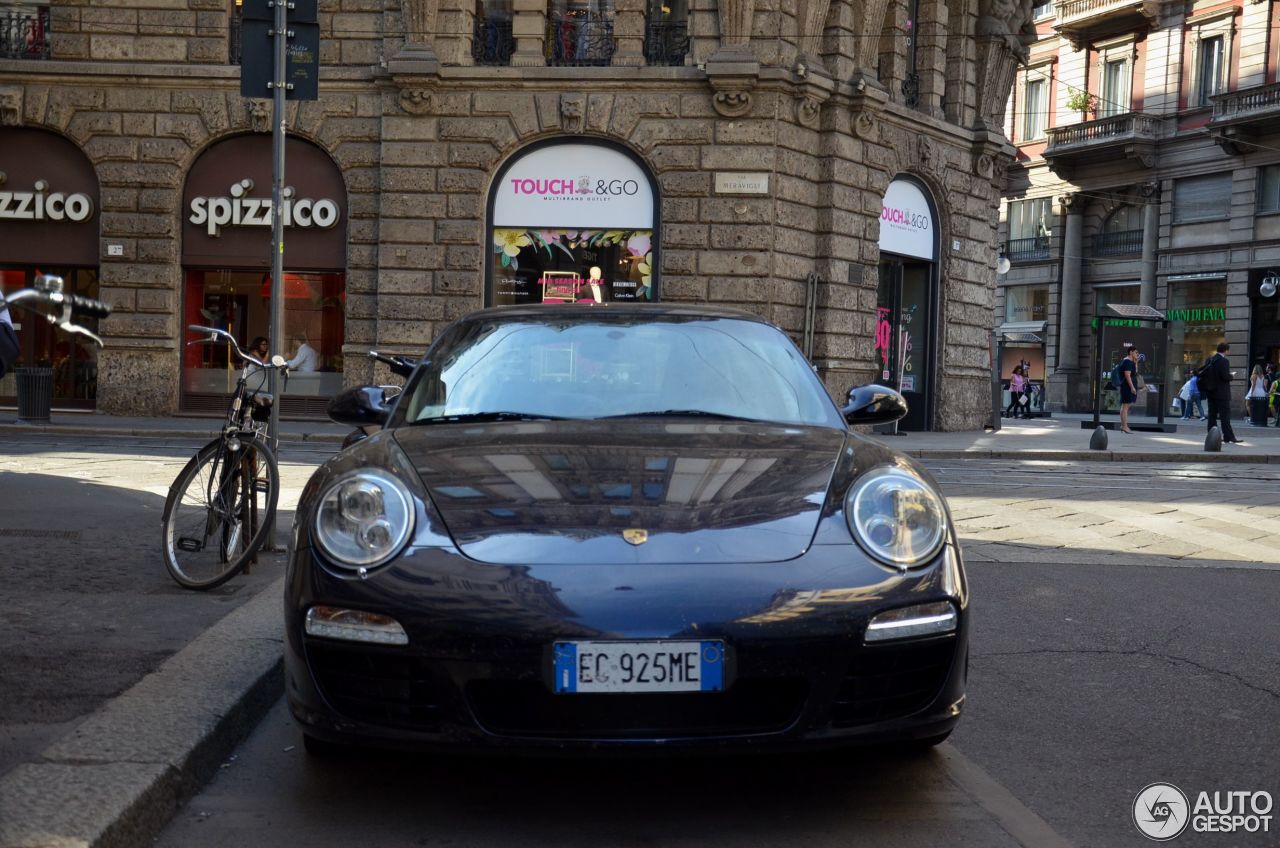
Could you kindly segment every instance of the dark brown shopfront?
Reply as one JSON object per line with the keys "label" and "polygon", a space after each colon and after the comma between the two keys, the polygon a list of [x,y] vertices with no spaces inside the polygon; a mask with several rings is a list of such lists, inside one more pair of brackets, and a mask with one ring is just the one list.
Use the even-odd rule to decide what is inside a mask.
{"label": "dark brown shopfront", "polygon": [[[28,287],[39,272],[62,275],[66,291],[97,298],[98,294],[99,195],[98,178],[91,162],[75,144],[54,133],[28,128],[0,128],[0,284],[6,292]],[[18,310],[12,316],[22,350],[18,367],[43,366],[54,368],[53,404],[61,408],[94,408],[97,388],[97,349],[90,341],[68,337],[34,314]],[[16,385],[13,373],[0,380],[0,404],[12,405],[15,401]],[[97,330],[96,318],[82,321],[90,330]]]}
{"label": "dark brown shopfront", "polygon": [[[212,145],[194,164],[186,181],[183,198],[183,327],[197,324],[227,329],[246,350],[255,338],[270,335],[271,168],[271,136],[237,136]],[[342,175],[326,151],[302,139],[288,138],[284,210],[285,236],[283,295],[285,301],[283,339],[270,339],[272,352],[284,355],[296,368],[282,393],[281,412],[287,415],[322,415],[328,399],[342,389],[342,346],[344,338],[347,200]],[[226,346],[196,345],[182,348],[181,408],[186,411],[221,412],[237,378],[237,366]]]}

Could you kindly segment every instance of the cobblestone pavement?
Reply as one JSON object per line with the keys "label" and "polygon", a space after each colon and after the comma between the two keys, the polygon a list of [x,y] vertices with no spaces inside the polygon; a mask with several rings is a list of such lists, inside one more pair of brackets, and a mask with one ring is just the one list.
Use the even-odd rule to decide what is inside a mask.
{"label": "cobblestone pavement", "polygon": [[975,561],[1019,562],[1132,561],[1150,565],[1155,557],[1169,564],[1252,563],[1280,568],[1280,469],[1273,465],[1181,465],[1148,463],[1135,465],[1035,461],[1011,462],[925,460],[947,496],[968,559]]}

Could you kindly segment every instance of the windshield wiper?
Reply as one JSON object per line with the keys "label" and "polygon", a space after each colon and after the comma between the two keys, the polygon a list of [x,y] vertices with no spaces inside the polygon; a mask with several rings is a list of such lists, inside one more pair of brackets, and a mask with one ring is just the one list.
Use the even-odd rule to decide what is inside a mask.
{"label": "windshield wiper", "polygon": [[704,417],[724,420],[751,421],[758,420],[730,414],[698,409],[672,409],[657,411],[642,411],[605,416],[601,419],[633,418],[646,417]]}
{"label": "windshield wiper", "polygon": [[558,420],[564,420],[561,416],[534,413],[507,411],[491,411],[487,412],[463,413],[437,416],[413,421],[413,425],[424,424],[505,421]]}

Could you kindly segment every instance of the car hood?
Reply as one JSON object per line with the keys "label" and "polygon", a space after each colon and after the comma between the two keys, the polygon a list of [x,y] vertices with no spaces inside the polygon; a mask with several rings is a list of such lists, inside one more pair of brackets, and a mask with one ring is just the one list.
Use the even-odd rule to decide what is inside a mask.
{"label": "car hood", "polygon": [[848,434],[835,428],[667,419],[419,425],[397,429],[394,436],[414,467],[451,536],[464,555],[479,561],[505,565],[545,563],[757,563],[785,561],[801,555],[812,541],[836,464]]}

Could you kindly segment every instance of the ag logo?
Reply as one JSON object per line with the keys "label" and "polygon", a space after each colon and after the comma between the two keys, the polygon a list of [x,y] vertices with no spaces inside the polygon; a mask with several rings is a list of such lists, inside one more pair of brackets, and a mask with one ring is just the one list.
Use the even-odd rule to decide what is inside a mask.
{"label": "ag logo", "polygon": [[638,528],[629,528],[623,530],[622,535],[625,541],[634,546],[638,546],[644,544],[648,539],[648,534],[647,530]]}
{"label": "ag logo", "polygon": [[1190,818],[1190,811],[1186,795],[1175,785],[1164,783],[1153,783],[1144,788],[1135,798],[1132,812],[1134,823],[1144,836],[1156,841],[1166,841],[1175,838],[1185,830]]}

